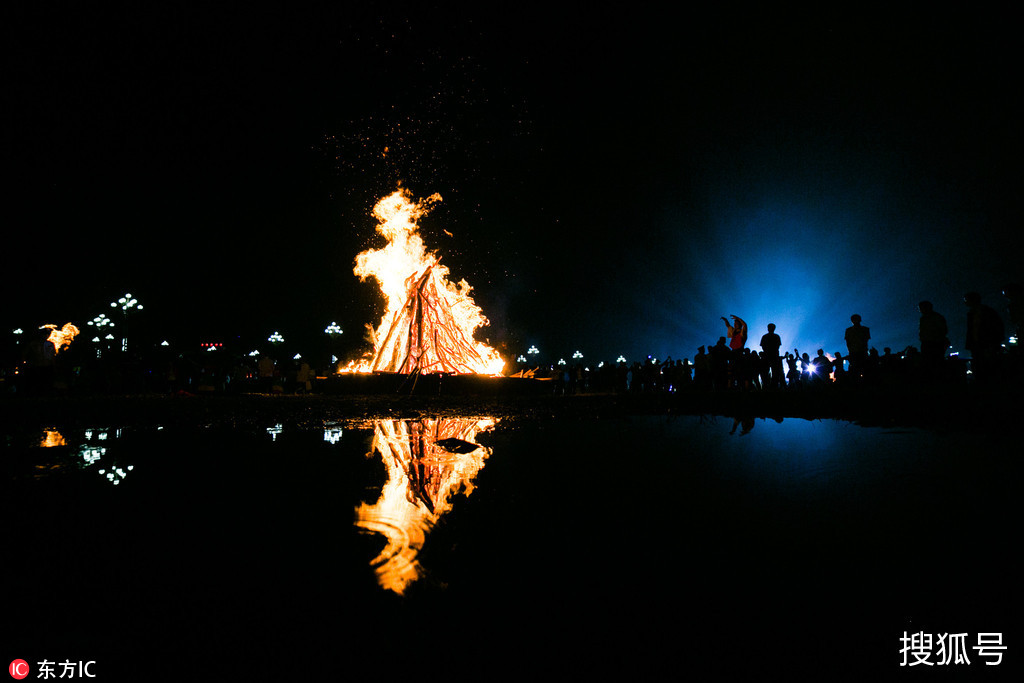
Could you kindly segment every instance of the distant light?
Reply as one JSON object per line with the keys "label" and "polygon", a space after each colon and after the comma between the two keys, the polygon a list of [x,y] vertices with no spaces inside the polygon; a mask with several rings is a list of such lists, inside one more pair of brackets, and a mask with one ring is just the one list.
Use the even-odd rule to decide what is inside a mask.
{"label": "distant light", "polygon": [[559,359],[558,364],[559,365],[566,365],[566,361],[563,359]]}
{"label": "distant light", "polygon": [[268,337],[268,341],[272,343],[281,343],[285,341],[283,337],[282,337],[278,331],[274,331],[270,337]]}
{"label": "distant light", "polygon": [[170,346],[170,344],[165,340],[159,345],[164,346]]}
{"label": "distant light", "polygon": [[577,359],[582,358],[584,357],[582,353],[578,350],[572,355],[573,359]]}
{"label": "distant light", "polygon": [[526,357],[522,355],[521,355],[517,358],[517,362],[518,362],[522,363],[527,361]]}
{"label": "distant light", "polygon": [[624,356],[620,355],[617,360],[616,362],[622,363],[627,362],[627,360]]}
{"label": "distant light", "polygon": [[99,342],[101,341],[99,337],[98,336],[91,339],[92,342]]}
{"label": "distant light", "polygon": [[325,333],[330,334],[343,334],[342,329],[338,326],[336,322],[331,322],[329,326],[324,330]]}
{"label": "distant light", "polygon": [[599,362],[598,366],[597,366],[599,369],[604,367],[604,361],[600,361],[602,362]]}
{"label": "distant light", "polygon": [[539,351],[536,346],[532,345],[531,346],[526,353],[528,353],[532,355],[537,353],[538,355]]}
{"label": "distant light", "polygon": [[13,330],[13,334],[22,334],[24,333],[23,329],[19,328],[17,328]]}
{"label": "distant light", "polygon": [[332,354],[332,363],[337,363],[339,359],[338,358],[337,356]]}
{"label": "distant light", "polygon": [[298,360],[302,358],[302,356],[301,355],[297,353],[293,357],[294,360]]}
{"label": "distant light", "polygon": [[250,357],[254,357],[260,355],[260,353],[258,350],[253,350],[248,354]]}

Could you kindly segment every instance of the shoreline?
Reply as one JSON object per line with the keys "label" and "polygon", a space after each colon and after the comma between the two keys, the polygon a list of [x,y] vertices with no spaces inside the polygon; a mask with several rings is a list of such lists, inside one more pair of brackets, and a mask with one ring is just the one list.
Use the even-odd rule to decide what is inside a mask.
{"label": "shoreline", "polygon": [[637,416],[723,416],[735,418],[794,419],[832,419],[853,422],[863,426],[918,427],[948,431],[988,431],[1008,428],[1022,409],[1024,394],[1019,388],[936,387],[908,386],[812,390],[699,392],[686,391],[669,394],[582,393],[566,395],[531,392],[453,393],[449,394],[377,392],[356,393],[271,394],[267,393],[85,395],[79,394],[33,397],[0,396],[0,426],[6,431],[52,426],[131,425],[247,427],[276,423],[301,426],[331,422],[350,423],[376,419],[412,419],[465,416],[544,420],[616,419]]}

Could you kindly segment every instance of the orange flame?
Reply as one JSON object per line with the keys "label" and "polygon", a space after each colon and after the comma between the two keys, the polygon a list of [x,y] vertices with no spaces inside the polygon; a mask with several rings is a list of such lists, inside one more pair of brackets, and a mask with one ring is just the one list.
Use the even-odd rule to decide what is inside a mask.
{"label": "orange flame", "polygon": [[501,374],[505,364],[497,351],[473,338],[474,332],[489,323],[470,295],[472,288],[464,279],[454,285],[448,279],[449,271],[435,254],[428,251],[418,232],[418,221],[441,197],[436,193],[419,202],[413,201],[407,190],[400,189],[376,203],[372,213],[378,222],[377,231],[389,240],[382,249],[370,249],[357,255],[354,273],[362,280],[375,277],[387,302],[387,309],[376,330],[370,331],[374,346],[373,357],[350,364],[346,371],[366,372],[377,371],[411,373]]}
{"label": "orange flame", "polygon": [[[356,526],[384,535],[388,542],[372,563],[381,587],[402,595],[408,586],[419,578],[423,570],[417,558],[428,533],[445,513],[452,509],[452,498],[462,490],[468,497],[474,489],[473,483],[491,450],[474,442],[478,434],[493,427],[496,421],[489,419],[438,418],[419,421],[376,421],[372,452],[381,454],[388,476],[379,500],[373,505],[362,503],[356,510]],[[444,447],[448,438],[467,447],[457,454]]]}
{"label": "orange flame", "polygon": [[47,339],[49,342],[53,343],[55,349],[55,353],[69,346],[74,337],[78,335],[80,331],[76,326],[69,322],[65,324],[62,328],[58,330],[55,324],[45,324],[38,329],[50,329],[51,331]]}

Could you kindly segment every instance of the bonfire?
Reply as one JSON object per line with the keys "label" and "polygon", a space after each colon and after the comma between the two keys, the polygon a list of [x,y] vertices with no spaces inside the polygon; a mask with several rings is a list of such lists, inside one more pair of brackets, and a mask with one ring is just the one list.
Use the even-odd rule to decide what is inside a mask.
{"label": "bonfire", "polygon": [[371,277],[377,280],[386,300],[386,310],[378,326],[369,330],[374,348],[372,354],[360,361],[351,363],[345,370],[359,372],[388,372],[408,374],[433,373],[501,375],[505,363],[495,349],[474,339],[475,331],[489,323],[471,296],[472,288],[464,279],[455,284],[449,281],[449,271],[437,254],[428,251],[418,231],[418,220],[442,199],[437,193],[421,201],[413,201],[407,190],[400,189],[376,203],[372,213],[378,222],[377,231],[389,241],[383,248],[364,251],[357,256],[354,272],[363,281]]}

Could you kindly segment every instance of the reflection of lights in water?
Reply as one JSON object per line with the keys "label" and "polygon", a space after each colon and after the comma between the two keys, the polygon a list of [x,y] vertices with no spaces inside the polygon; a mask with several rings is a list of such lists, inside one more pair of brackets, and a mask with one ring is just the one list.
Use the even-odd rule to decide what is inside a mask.
{"label": "reflection of lights in water", "polygon": [[[462,490],[468,496],[473,492],[473,482],[490,454],[490,449],[476,444],[477,435],[496,424],[493,420],[441,418],[418,421],[375,421],[373,451],[381,454],[388,476],[379,499],[374,505],[363,503],[357,509],[356,526],[383,535],[388,539],[385,548],[371,562],[381,586],[400,594],[423,573],[417,557],[424,544],[427,533],[452,506],[452,498]],[[456,454],[453,450],[468,451]]]}
{"label": "reflection of lights in water", "polygon": [[335,445],[342,437],[343,429],[339,427],[328,425],[324,431],[324,441]]}
{"label": "reflection of lights in water", "polygon": [[[92,467],[108,456],[108,446],[99,444],[121,438],[121,428],[110,431],[105,429],[87,428],[82,431],[83,443],[76,445],[75,455],[81,459],[77,461],[79,468],[83,469]],[[113,462],[106,467],[98,470],[99,474],[114,485],[118,484],[134,469],[134,465],[123,465]],[[56,447],[69,445],[64,437],[59,431],[52,429],[44,430],[39,447]],[[52,466],[37,466],[37,469],[56,470],[63,470],[62,464]],[[72,443],[77,441],[72,437]]]}
{"label": "reflection of lights in water", "polygon": [[267,431],[271,436],[273,441],[277,441],[276,440],[277,435],[281,434],[283,430],[283,425],[279,423],[271,427],[267,427]]}
{"label": "reflection of lights in water", "polygon": [[86,466],[92,465],[101,458],[102,455],[106,453],[106,448],[102,447],[96,447],[85,445],[80,446],[79,454],[82,456]]}

